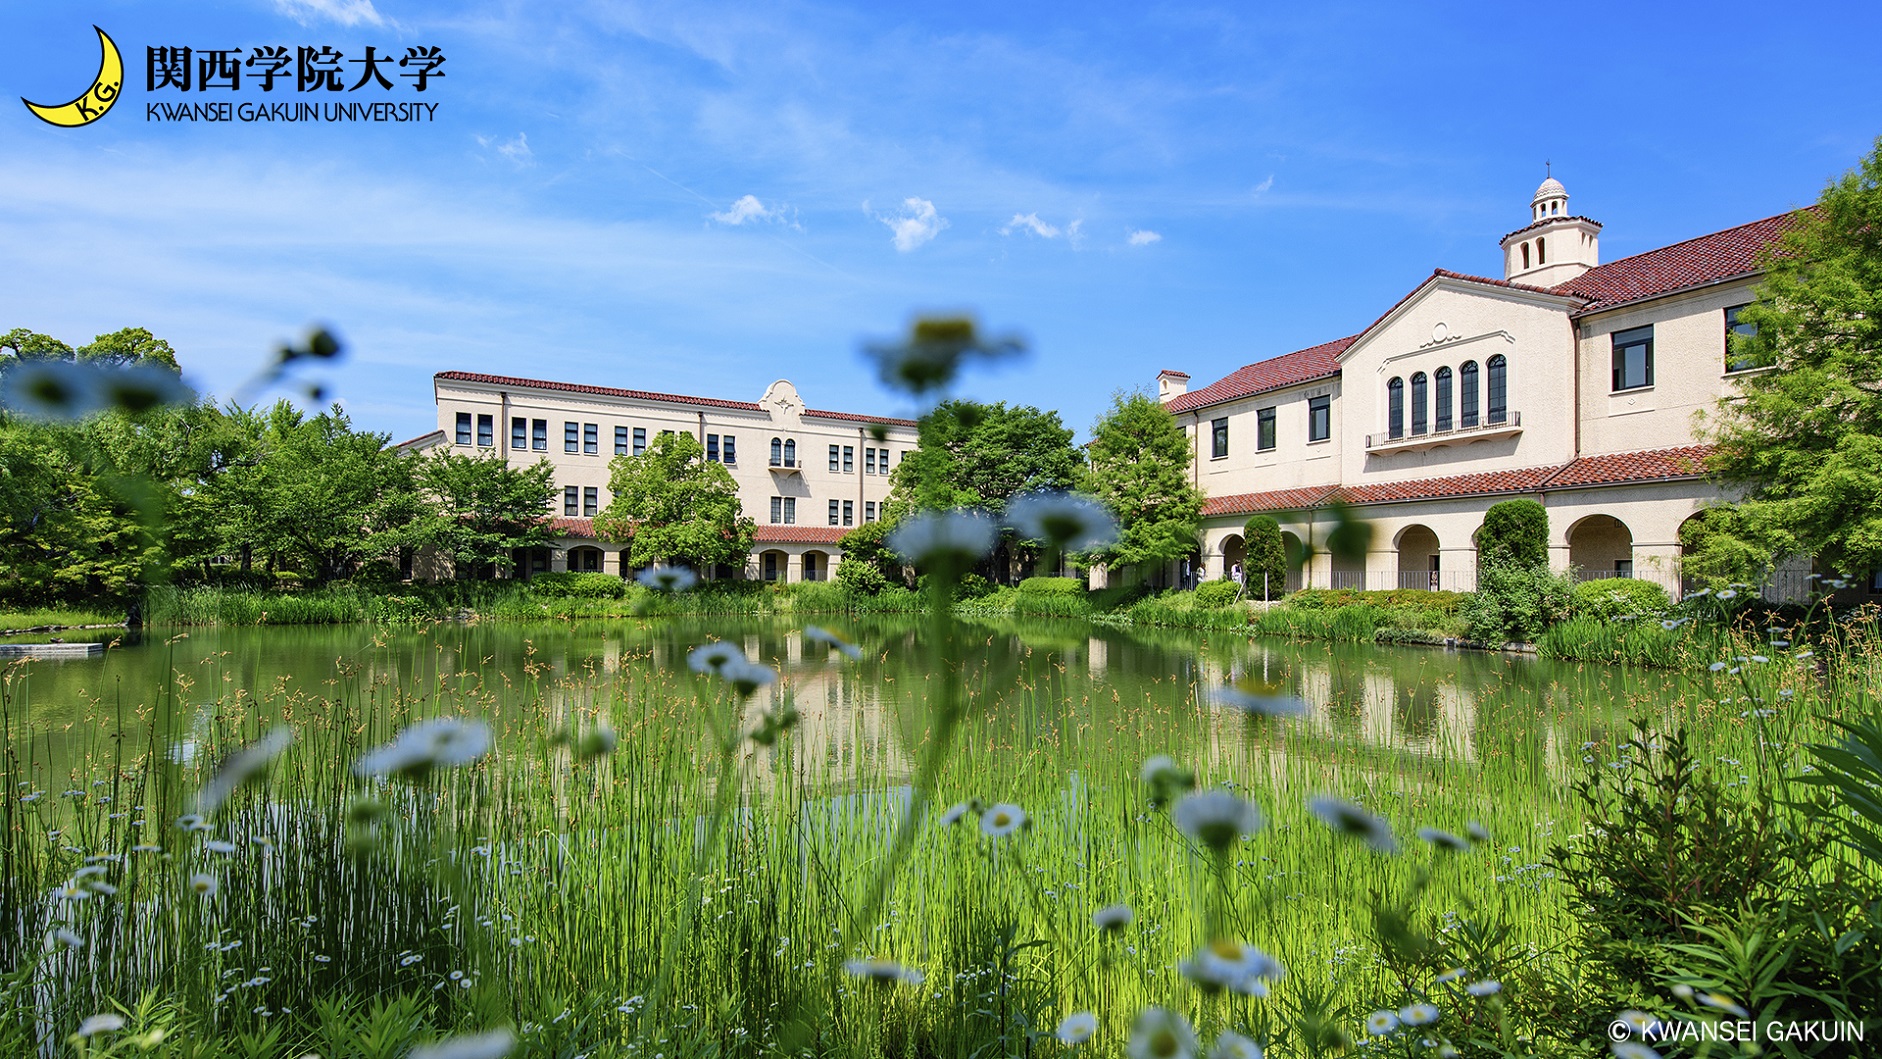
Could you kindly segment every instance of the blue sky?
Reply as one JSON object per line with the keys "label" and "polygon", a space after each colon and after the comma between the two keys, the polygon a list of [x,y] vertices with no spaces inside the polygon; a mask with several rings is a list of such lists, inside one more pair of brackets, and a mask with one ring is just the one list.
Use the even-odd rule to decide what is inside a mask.
{"label": "blue sky", "polygon": [[[7,255],[0,330],[23,326],[74,341],[141,325],[172,341],[194,385],[227,396],[277,341],[329,321],[350,345],[349,361],[320,376],[362,425],[403,438],[432,428],[431,373],[461,369],[751,400],[775,377],[791,378],[813,407],[896,415],[910,410],[878,387],[856,351],[861,340],[896,334],[915,311],[964,309],[1032,340],[1029,359],[968,382],[967,394],[1057,408],[1081,436],[1117,388],[1149,387],[1164,366],[1210,381],[1240,365],[1357,331],[1436,267],[1500,275],[1497,239],[1523,223],[1547,158],[1579,211],[1602,220],[1604,261],[1806,204],[1882,136],[1882,68],[1868,48],[1882,30],[1882,8],[1854,3],[1777,10],[1766,4],[1015,4],[421,3],[410,0],[196,2],[9,3],[0,16],[10,60],[0,69],[0,243]],[[408,85],[321,98],[437,102],[430,125],[188,125],[146,121],[145,103],[186,97],[144,89],[146,46],[241,47],[442,48],[447,76],[419,96]],[[82,129],[46,126],[13,99],[60,102],[82,90],[97,65],[96,23],[124,49],[129,86],[112,113]],[[252,88],[187,98],[263,101],[313,98]]]}

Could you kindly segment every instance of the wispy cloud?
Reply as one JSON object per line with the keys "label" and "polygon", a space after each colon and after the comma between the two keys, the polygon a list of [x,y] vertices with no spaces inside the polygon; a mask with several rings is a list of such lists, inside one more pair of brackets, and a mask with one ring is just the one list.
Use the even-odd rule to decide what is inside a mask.
{"label": "wispy cloud", "polygon": [[1145,229],[1141,230],[1130,230],[1127,241],[1130,246],[1146,246],[1161,241],[1161,234],[1153,230]]}
{"label": "wispy cloud", "polygon": [[754,195],[746,194],[733,202],[728,209],[709,213],[710,220],[729,226],[739,226],[749,223],[780,223],[801,231],[803,226],[792,219],[797,211],[786,205],[768,207]]}
{"label": "wispy cloud", "polygon": [[1016,214],[1009,223],[1000,229],[1000,234],[1008,235],[1016,231],[1026,231],[1040,238],[1055,239],[1061,235],[1060,229],[1041,220],[1036,213]]}
{"label": "wispy cloud", "polygon": [[940,216],[933,202],[917,197],[910,197],[904,200],[902,213],[894,215],[876,215],[878,220],[892,230],[894,245],[899,252],[908,253],[933,240],[941,230],[949,226],[948,220]]}
{"label": "wispy cloud", "polygon": [[1268,177],[1254,187],[1251,192],[1251,197],[1260,197],[1273,188],[1275,180],[1274,174],[1270,174]]}
{"label": "wispy cloud", "polygon": [[319,21],[331,21],[346,26],[365,24],[377,26],[387,25],[387,21],[376,9],[372,0],[275,0],[275,6],[278,11],[304,25]]}
{"label": "wispy cloud", "polygon": [[491,151],[520,168],[534,165],[533,152],[527,142],[526,133],[518,132],[516,136],[508,140],[499,141],[494,138],[480,135],[476,137],[479,146]]}

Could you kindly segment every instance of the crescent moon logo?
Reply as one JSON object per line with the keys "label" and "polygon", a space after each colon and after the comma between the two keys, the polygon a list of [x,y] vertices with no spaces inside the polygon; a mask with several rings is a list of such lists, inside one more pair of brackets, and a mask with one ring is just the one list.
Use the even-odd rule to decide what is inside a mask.
{"label": "crescent moon logo", "polygon": [[100,28],[94,25],[100,41],[102,52],[100,68],[93,83],[76,99],[60,105],[42,105],[22,98],[22,102],[35,115],[47,123],[62,127],[78,127],[92,123],[108,112],[120,96],[123,83],[123,66],[120,52],[114,41]]}

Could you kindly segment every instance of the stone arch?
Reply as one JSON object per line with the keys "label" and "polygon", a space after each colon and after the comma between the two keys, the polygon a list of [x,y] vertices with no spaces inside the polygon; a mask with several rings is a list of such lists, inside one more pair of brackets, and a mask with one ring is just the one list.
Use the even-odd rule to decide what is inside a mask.
{"label": "stone arch", "polygon": [[1243,568],[1245,574],[1246,542],[1240,534],[1231,534],[1222,541],[1221,547],[1223,576],[1232,578],[1239,568]]}
{"label": "stone arch", "polygon": [[[1306,573],[1311,567],[1311,556],[1308,561],[1297,570],[1290,567],[1287,573],[1286,591],[1296,591],[1306,586]],[[1303,545],[1301,538],[1295,533],[1284,529],[1281,534],[1284,553],[1289,556],[1300,556]]]}
{"label": "stone arch", "polygon": [[1617,518],[1604,514],[1594,514],[1581,519],[1569,528],[1566,535],[1569,549],[1569,561],[1579,581],[1620,576],[1633,577],[1633,534],[1627,525]]}
{"label": "stone arch", "polygon": [[788,555],[784,552],[775,548],[761,552],[757,555],[760,579],[766,581],[785,581],[788,577]]}
{"label": "stone arch", "polygon": [[824,581],[829,579],[829,558],[826,553],[816,550],[809,550],[804,553],[801,559],[801,579],[805,581]]}
{"label": "stone arch", "polygon": [[572,548],[568,553],[567,568],[570,572],[603,572],[606,567],[605,553],[599,548],[585,545]]}
{"label": "stone arch", "polygon": [[1422,524],[1413,524],[1402,529],[1394,539],[1398,558],[1398,587],[1412,589],[1435,589],[1439,588],[1441,546],[1435,531]]}

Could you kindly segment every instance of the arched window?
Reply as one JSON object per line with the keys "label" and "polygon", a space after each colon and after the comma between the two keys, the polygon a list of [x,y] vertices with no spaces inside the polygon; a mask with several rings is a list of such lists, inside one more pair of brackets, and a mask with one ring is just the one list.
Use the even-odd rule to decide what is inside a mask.
{"label": "arched window", "polygon": [[1452,415],[1453,373],[1450,367],[1442,367],[1435,372],[1435,429],[1440,432],[1452,430],[1453,422]]}
{"label": "arched window", "polygon": [[1394,377],[1388,383],[1388,435],[1392,440],[1404,437],[1404,384],[1401,378]]}
{"label": "arched window", "polygon": [[1538,266],[1546,263],[1546,251],[1544,238],[1539,237],[1536,241],[1537,259]]}
{"label": "arched window", "polygon": [[1505,423],[1507,416],[1507,362],[1505,357],[1499,354],[1490,358],[1487,362],[1487,422],[1492,425]]}
{"label": "arched window", "polygon": [[1530,252],[1529,245],[1526,241],[1521,247],[1522,268],[1526,269],[1530,267]]}
{"label": "arched window", "polygon": [[1421,435],[1428,432],[1428,411],[1427,407],[1428,387],[1428,377],[1424,372],[1418,372],[1411,377],[1411,431],[1413,435]]}
{"label": "arched window", "polygon": [[770,464],[773,466],[783,466],[783,444],[782,439],[775,437],[771,441]]}
{"label": "arched window", "polygon": [[1471,428],[1477,426],[1479,422],[1478,401],[1479,385],[1479,367],[1475,361],[1469,361],[1460,366],[1460,428]]}
{"label": "arched window", "polygon": [[792,467],[796,466],[796,448],[794,439],[789,439],[784,442],[783,451],[784,466],[788,467]]}

